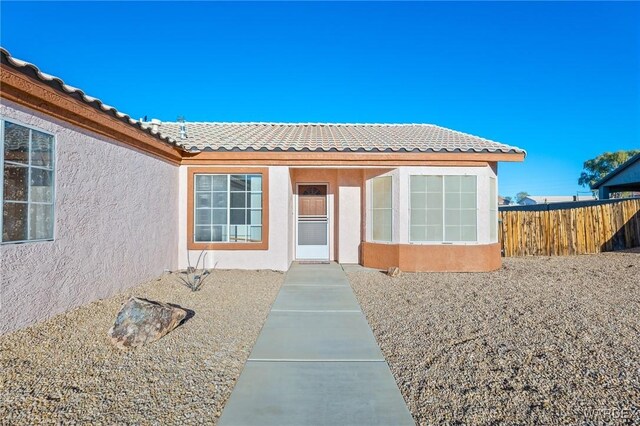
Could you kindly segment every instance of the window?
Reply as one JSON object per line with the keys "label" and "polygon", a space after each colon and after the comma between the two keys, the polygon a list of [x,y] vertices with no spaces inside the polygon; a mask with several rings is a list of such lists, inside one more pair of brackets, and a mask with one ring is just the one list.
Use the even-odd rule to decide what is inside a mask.
{"label": "window", "polygon": [[261,242],[263,225],[262,220],[262,198],[263,194],[261,174],[197,174],[193,177],[195,181],[194,202],[194,242],[198,243],[223,242],[242,243]]}
{"label": "window", "polygon": [[372,240],[388,242],[392,241],[392,176],[385,176],[372,179],[371,184],[371,208]]}
{"label": "window", "polygon": [[413,175],[410,181],[410,201],[411,205],[410,220],[410,241],[415,242],[440,242],[477,241],[477,181],[476,176],[433,176]]}
{"label": "window", "polygon": [[2,207],[1,223],[2,235],[2,242],[20,242],[53,239],[54,207],[54,137],[49,134],[7,121],[1,121],[3,146],[0,158],[3,168],[1,181]]}
{"label": "window", "polygon": [[497,190],[496,179],[490,176],[490,193],[489,197],[490,227],[490,242],[497,242],[498,237],[497,234],[498,217],[497,200]]}

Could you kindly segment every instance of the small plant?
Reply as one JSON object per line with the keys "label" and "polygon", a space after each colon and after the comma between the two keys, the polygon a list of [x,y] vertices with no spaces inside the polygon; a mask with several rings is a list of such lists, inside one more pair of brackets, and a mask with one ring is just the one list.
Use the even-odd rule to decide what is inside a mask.
{"label": "small plant", "polygon": [[[200,290],[205,280],[211,273],[210,269],[205,269],[204,266],[206,262],[206,258],[207,254],[205,250],[202,250],[196,262],[195,266],[191,266],[189,253],[187,253],[187,258],[188,268],[178,272],[178,277],[182,284],[194,292]],[[199,268],[202,260],[202,269]]]}

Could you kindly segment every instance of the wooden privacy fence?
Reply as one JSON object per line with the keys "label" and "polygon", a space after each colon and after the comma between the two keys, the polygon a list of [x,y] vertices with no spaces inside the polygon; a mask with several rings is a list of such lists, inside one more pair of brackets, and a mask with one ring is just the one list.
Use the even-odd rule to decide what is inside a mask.
{"label": "wooden privacy fence", "polygon": [[640,198],[612,203],[574,208],[540,211],[524,211],[518,210],[500,211],[499,236],[504,256],[517,256],[540,255],[546,256],[586,254],[617,250],[640,246]]}

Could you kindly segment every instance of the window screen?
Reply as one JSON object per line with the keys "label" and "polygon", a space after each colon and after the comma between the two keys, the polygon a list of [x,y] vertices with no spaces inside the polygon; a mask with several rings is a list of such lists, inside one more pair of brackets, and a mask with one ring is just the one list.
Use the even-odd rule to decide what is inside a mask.
{"label": "window screen", "polygon": [[375,241],[383,241],[388,242],[392,241],[392,176],[385,176],[372,179],[371,188],[372,239]]}
{"label": "window screen", "polygon": [[439,176],[415,175],[410,177],[410,240],[414,242],[477,241],[477,201],[476,176]]}
{"label": "window screen", "polygon": [[52,135],[7,121],[2,121],[3,148],[1,156],[3,169],[1,190],[2,198],[2,242],[15,242],[39,240],[49,240],[53,238],[54,210],[54,139]]}
{"label": "window screen", "polygon": [[195,242],[262,242],[262,175],[245,174],[196,174],[194,178],[195,182],[195,215],[194,226]]}

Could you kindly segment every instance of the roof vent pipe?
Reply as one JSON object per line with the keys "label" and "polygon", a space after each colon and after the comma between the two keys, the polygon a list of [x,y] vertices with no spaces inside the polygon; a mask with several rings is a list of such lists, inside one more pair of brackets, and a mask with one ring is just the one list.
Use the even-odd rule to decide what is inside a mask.
{"label": "roof vent pipe", "polygon": [[159,131],[159,127],[161,123],[162,122],[158,119],[154,119],[156,118],[152,119],[151,120],[151,130],[153,133],[157,133]]}
{"label": "roof vent pipe", "polygon": [[178,121],[180,124],[179,132],[181,140],[187,138],[186,119],[185,121],[184,117],[180,117],[179,116]]}

